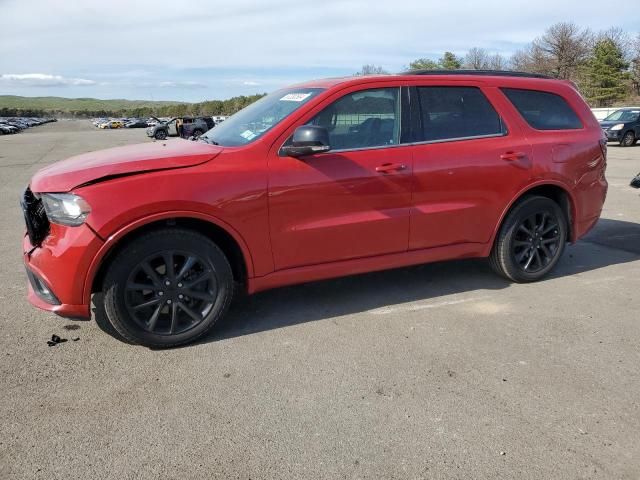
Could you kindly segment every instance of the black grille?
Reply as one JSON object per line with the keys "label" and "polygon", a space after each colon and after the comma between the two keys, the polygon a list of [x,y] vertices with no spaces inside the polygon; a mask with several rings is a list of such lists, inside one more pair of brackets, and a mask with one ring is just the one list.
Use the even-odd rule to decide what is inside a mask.
{"label": "black grille", "polygon": [[26,223],[27,231],[31,244],[38,247],[49,233],[50,224],[45,211],[42,201],[36,197],[28,187],[24,192],[20,202]]}

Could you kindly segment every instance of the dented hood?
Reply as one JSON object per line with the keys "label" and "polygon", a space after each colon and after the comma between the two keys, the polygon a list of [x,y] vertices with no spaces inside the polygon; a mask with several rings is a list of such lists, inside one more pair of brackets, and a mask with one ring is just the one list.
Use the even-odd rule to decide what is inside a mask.
{"label": "dented hood", "polygon": [[194,166],[213,159],[221,152],[223,148],[204,143],[177,139],[163,142],[155,142],[119,147],[78,155],[48,166],[38,171],[31,180],[31,190],[35,192],[66,192],[78,186],[120,176],[142,172]]}

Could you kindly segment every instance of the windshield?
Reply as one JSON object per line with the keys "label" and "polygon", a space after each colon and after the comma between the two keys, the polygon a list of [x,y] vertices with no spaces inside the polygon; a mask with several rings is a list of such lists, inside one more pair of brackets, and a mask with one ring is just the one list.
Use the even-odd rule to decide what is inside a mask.
{"label": "windshield", "polygon": [[605,118],[605,121],[612,121],[629,122],[636,121],[640,115],[640,110],[618,110]]}
{"label": "windshield", "polygon": [[270,94],[243,109],[216,126],[200,137],[202,140],[224,146],[238,146],[247,144],[259,138],[266,132],[275,126],[293,112],[319,94],[324,89],[316,88],[298,88],[280,90]]}

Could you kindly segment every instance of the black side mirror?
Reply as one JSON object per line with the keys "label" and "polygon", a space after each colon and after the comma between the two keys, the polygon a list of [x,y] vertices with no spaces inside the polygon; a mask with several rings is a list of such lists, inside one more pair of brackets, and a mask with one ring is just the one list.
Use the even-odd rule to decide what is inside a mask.
{"label": "black side mirror", "polygon": [[329,134],[326,128],[320,126],[304,125],[297,128],[294,132],[291,145],[283,146],[281,150],[284,155],[296,157],[318,153],[326,152],[330,150]]}

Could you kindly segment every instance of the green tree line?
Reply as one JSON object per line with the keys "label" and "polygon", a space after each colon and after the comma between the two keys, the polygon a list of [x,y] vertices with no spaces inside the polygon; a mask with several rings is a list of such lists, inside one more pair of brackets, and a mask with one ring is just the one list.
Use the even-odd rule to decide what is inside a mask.
{"label": "green tree line", "polygon": [[8,96],[0,97],[0,116],[57,117],[87,118],[102,117],[138,117],[145,118],[150,116],[165,117],[192,115],[230,115],[261,98],[265,93],[247,96],[238,96],[223,100],[213,100],[196,103],[156,102],[131,101],[123,100],[67,99],[56,97],[47,97],[35,98]]}

